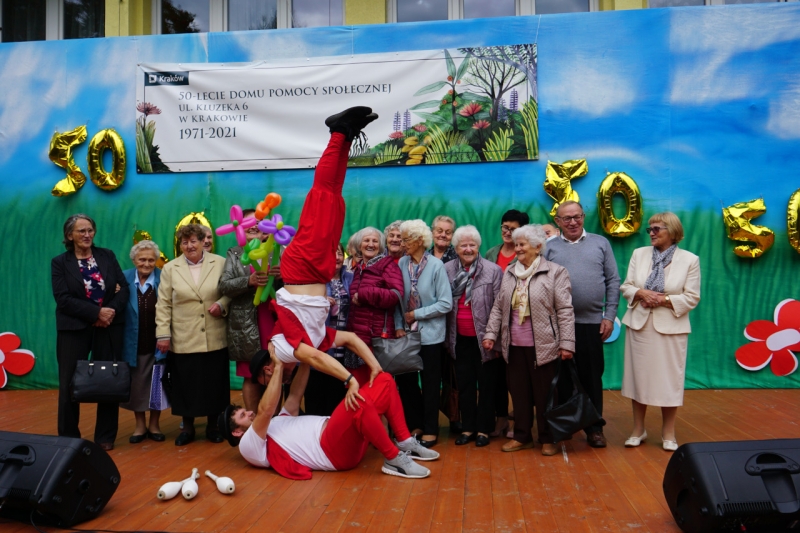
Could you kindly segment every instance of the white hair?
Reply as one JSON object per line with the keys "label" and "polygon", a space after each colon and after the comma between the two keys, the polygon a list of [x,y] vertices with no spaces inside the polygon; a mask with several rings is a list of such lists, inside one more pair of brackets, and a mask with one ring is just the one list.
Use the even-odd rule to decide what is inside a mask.
{"label": "white hair", "polygon": [[385,227],[384,232],[385,237],[388,237],[389,232],[394,231],[400,231],[400,227],[403,221],[404,220],[396,220]]}
{"label": "white hair", "polygon": [[379,243],[379,254],[384,253],[385,249],[385,236],[377,228],[369,226],[371,227],[366,227],[360,230],[354,235],[353,240],[353,244],[355,249],[361,252],[361,247],[364,239],[367,235],[371,233],[375,233],[378,237]]}
{"label": "white hair", "polygon": [[133,246],[130,251],[130,257],[131,261],[135,261],[136,256],[141,252],[146,250],[150,250],[154,252],[157,261],[160,255],[160,251],[158,245],[151,240],[142,240]]}
{"label": "white hair", "polygon": [[443,222],[450,223],[454,229],[457,226],[454,219],[448,216],[444,215],[439,215],[434,218],[431,225],[431,229],[435,228],[438,223]]}
{"label": "white hair", "polygon": [[524,239],[533,247],[541,246],[540,254],[544,252],[547,238],[542,226],[538,224],[529,224],[513,230],[512,237],[515,244],[517,243],[518,239]]}
{"label": "white hair", "polygon": [[458,246],[459,242],[464,238],[472,238],[480,248],[482,240],[479,232],[475,226],[471,225],[464,225],[455,230],[452,239],[451,243],[454,248]]}
{"label": "white hair", "polygon": [[423,220],[418,219],[404,221],[400,226],[401,233],[406,233],[413,239],[422,238],[424,248],[429,249],[433,239],[431,230]]}

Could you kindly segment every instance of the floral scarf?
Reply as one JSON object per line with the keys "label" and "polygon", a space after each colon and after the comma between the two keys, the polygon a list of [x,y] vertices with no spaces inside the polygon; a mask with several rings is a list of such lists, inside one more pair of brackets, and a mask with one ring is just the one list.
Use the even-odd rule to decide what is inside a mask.
{"label": "floral scarf", "polygon": [[513,266],[515,275],[517,279],[516,285],[512,299],[512,309],[516,308],[518,312],[518,323],[522,325],[526,317],[530,316],[530,312],[528,288],[532,275],[538,267],[542,258],[538,256],[527,269],[519,260]]}
{"label": "floral scarf", "polygon": [[655,247],[653,248],[652,263],[652,269],[645,283],[645,289],[663,293],[665,288],[665,281],[664,268],[670,264],[677,247],[674,243],[668,249],[663,252],[659,252]]}
{"label": "floral scarf", "polygon": [[[426,250],[418,265],[415,265],[412,258],[409,259],[407,266],[410,283],[410,292],[408,300],[407,310],[412,311],[421,307],[422,307],[420,295],[418,289],[418,281],[428,261],[430,254]],[[418,328],[418,324],[416,321],[410,327],[411,331],[416,331]]]}
{"label": "floral scarf", "polygon": [[465,305],[470,305],[472,294],[472,287],[474,279],[477,273],[477,269],[480,259],[477,258],[469,267],[464,268],[463,265],[459,272],[451,283],[452,296],[454,301],[458,301],[458,298],[463,294],[465,294]]}

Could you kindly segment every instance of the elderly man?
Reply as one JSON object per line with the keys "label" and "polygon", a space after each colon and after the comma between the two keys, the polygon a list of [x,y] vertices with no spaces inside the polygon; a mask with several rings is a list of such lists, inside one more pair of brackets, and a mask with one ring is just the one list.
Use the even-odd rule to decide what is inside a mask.
{"label": "elderly man", "polygon": [[[602,377],[604,370],[604,358],[603,343],[611,335],[618,307],[620,280],[615,259],[610,244],[607,239],[599,235],[588,233],[584,230],[584,210],[578,202],[566,201],[559,206],[555,219],[562,232],[561,236],[548,241],[545,253],[545,258],[563,266],[568,270],[572,288],[572,298],[575,316],[576,349],[574,356],[580,381],[601,416],[603,409],[603,390]],[[604,448],[606,443],[602,428],[606,421],[602,420],[596,425],[585,428],[589,447]],[[571,383],[560,379],[559,391],[562,397],[571,395]]]}

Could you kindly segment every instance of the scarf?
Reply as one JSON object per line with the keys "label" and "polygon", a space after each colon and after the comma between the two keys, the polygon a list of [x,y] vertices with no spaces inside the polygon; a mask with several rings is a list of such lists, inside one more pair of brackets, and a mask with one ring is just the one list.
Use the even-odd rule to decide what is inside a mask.
{"label": "scarf", "polygon": [[472,288],[475,276],[477,275],[477,270],[480,259],[478,258],[468,267],[464,268],[463,265],[459,272],[451,283],[452,294],[454,302],[457,302],[459,298],[462,294],[465,294],[465,305],[470,305],[472,294]]}
{"label": "scarf", "polygon": [[677,247],[675,243],[663,252],[659,252],[655,247],[653,248],[652,263],[652,269],[645,283],[645,289],[663,293],[665,288],[665,281],[664,268],[670,264]]}
{"label": "scarf", "polygon": [[[414,265],[413,259],[409,258],[407,266],[410,283],[410,291],[407,308],[408,311],[412,311],[421,307],[422,307],[421,298],[418,289],[418,281],[428,261],[429,254],[426,250],[418,265]],[[410,327],[411,331],[417,331],[418,327],[418,323],[416,321]]]}
{"label": "scarf", "polygon": [[519,325],[523,324],[526,317],[530,316],[530,312],[528,288],[532,275],[538,267],[542,258],[538,256],[527,269],[519,260],[513,266],[515,275],[517,279],[515,290],[512,299],[512,309],[516,308],[518,311],[518,321]]}

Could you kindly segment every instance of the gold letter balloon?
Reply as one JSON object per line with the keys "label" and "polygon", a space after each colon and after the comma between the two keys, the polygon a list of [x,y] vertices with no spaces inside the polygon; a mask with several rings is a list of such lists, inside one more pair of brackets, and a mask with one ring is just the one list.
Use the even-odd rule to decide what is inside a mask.
{"label": "gold letter balloon", "polygon": [[787,208],[787,233],[790,244],[799,254],[800,252],[800,189],[797,189],[790,197]]}
{"label": "gold letter balloon", "polygon": [[[125,179],[126,160],[123,140],[115,130],[110,128],[99,131],[90,141],[87,158],[90,178],[94,184],[104,191],[112,191],[121,186]],[[105,171],[102,159],[105,150],[110,150],[113,158],[112,168],[110,172]]]}
{"label": "gold letter balloon", "polygon": [[[598,201],[598,208],[601,226],[607,234],[616,237],[627,237],[637,232],[640,228],[643,214],[643,207],[641,195],[637,184],[630,176],[623,172],[616,172],[608,174],[601,184],[597,193]],[[625,216],[621,219],[616,217],[613,210],[612,199],[615,194],[621,194],[625,199],[627,208]]]}
{"label": "gold letter balloon", "polygon": [[547,194],[556,201],[550,213],[553,218],[556,214],[559,206],[566,201],[579,201],[579,197],[578,193],[574,191],[571,185],[571,180],[580,177],[585,176],[588,172],[588,162],[584,159],[570,160],[560,164],[548,161],[546,168],[546,178],[544,184],[544,189]]}
{"label": "gold letter balloon", "polygon": [[[138,230],[138,229],[134,231],[133,240],[134,245],[144,240],[153,240],[151,235],[148,231],[144,230]],[[156,267],[161,268],[170,260],[166,256],[163,251],[162,252],[159,247],[159,257],[156,262]]]}
{"label": "gold letter balloon", "polygon": [[766,213],[766,207],[762,198],[746,202],[737,203],[723,209],[723,219],[729,239],[737,241],[753,241],[749,243],[736,246],[733,251],[737,256],[745,258],[758,258],[774,245],[774,232],[767,227],[752,224],[750,220]]}
{"label": "gold letter balloon", "polygon": [[[211,230],[213,236],[213,228],[208,219],[205,217],[204,212],[192,212],[182,218],[175,227],[174,244],[174,257],[177,257],[181,255],[180,246],[177,236],[177,232],[180,227],[190,224],[199,224],[208,228]],[[212,253],[214,250],[214,245],[212,239]]]}
{"label": "gold letter balloon", "polygon": [[86,177],[74,161],[71,148],[82,143],[86,140],[87,136],[86,126],[80,126],[70,131],[62,133],[56,132],[52,137],[49,150],[49,157],[57,166],[67,169],[67,175],[55,185],[51,192],[52,195],[58,197],[68,196],[78,191],[86,183]]}

